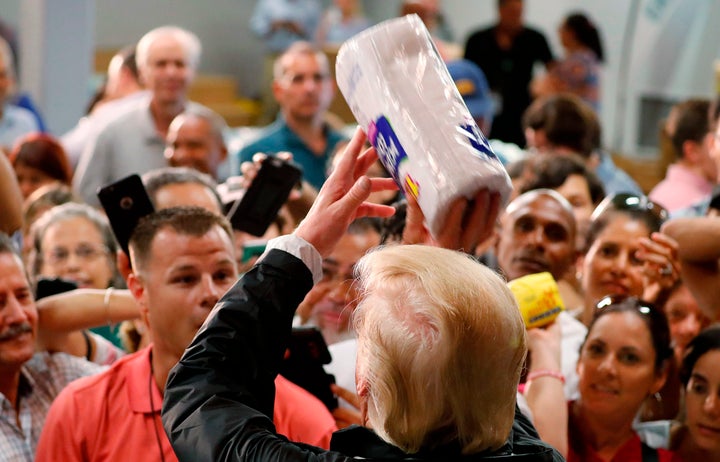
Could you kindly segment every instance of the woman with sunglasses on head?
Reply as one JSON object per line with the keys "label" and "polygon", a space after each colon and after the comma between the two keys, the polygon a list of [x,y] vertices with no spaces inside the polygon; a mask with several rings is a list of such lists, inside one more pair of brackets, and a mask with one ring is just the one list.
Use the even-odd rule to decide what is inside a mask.
{"label": "woman with sunglasses on head", "polygon": [[[578,268],[584,300],[583,310],[579,315],[580,320],[587,325],[591,322],[597,301],[612,294],[640,297],[662,309],[666,300],[679,278],[680,270],[677,258],[677,245],[674,240],[658,232],[662,224],[667,218],[667,211],[646,197],[629,194],[616,194],[606,197],[592,214],[587,237],[586,254],[578,259]],[[640,416],[642,421],[674,418],[678,414],[680,391],[676,380],[670,380],[668,385],[648,399]]]}
{"label": "woman with sunglasses on head", "polygon": [[716,326],[702,332],[689,343],[681,368],[681,379],[685,389],[685,418],[684,423],[672,429],[670,447],[676,452],[678,459],[685,462],[696,461],[712,462],[720,461],[720,367],[720,327]]}
{"label": "woman with sunglasses on head", "polygon": [[569,450],[568,461],[609,461],[626,462],[655,460],[661,462],[672,461],[672,455],[669,451],[652,449],[642,443],[632,427],[634,419],[644,400],[660,390],[666,380],[668,361],[672,356],[667,322],[663,314],[650,305],[635,297],[610,296],[605,298],[598,304],[578,361],[579,386],[580,398],[569,404],[568,441]]}
{"label": "woman with sunglasses on head", "polygon": [[587,235],[586,253],[578,261],[578,273],[581,278],[584,297],[584,307],[578,318],[588,326],[592,320],[595,304],[605,295],[616,294],[636,296],[660,305],[678,279],[680,271],[677,256],[677,245],[673,239],[658,232],[667,215],[666,211],[643,196],[624,194],[615,194],[604,199],[593,213]]}

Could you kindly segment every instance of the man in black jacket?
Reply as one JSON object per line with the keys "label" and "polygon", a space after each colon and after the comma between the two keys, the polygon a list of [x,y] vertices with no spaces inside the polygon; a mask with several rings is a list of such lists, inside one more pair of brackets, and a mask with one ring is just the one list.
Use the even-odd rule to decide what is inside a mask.
{"label": "man in black jacket", "polygon": [[[501,279],[463,255],[442,249],[405,246],[390,248],[371,254],[360,263],[364,292],[360,303],[359,326],[358,385],[363,421],[375,428],[353,427],[334,435],[330,452],[289,442],[275,433],[271,420],[273,403],[272,384],[287,344],[294,310],[321,275],[321,256],[330,252],[352,220],[360,216],[389,216],[393,209],[364,202],[371,191],[390,186],[387,179],[367,179],[363,175],[376,156],[372,150],[358,156],[364,137],[358,132],[306,218],[293,235],[275,239],[259,264],[243,277],[217,305],[167,382],[162,420],[179,460],[340,461],[356,456],[372,460],[564,460],[553,449],[539,441],[533,427],[515,411],[515,390],[526,351],[524,328],[514,301]],[[493,225],[497,202],[489,200],[485,191],[485,211],[469,216],[481,235]],[[428,259],[444,269],[440,278]]]}

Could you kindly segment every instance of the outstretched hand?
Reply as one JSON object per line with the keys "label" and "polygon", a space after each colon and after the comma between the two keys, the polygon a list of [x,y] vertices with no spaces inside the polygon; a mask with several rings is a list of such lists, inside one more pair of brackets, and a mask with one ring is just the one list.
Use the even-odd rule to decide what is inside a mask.
{"label": "outstretched hand", "polygon": [[326,256],[330,253],[347,229],[350,223],[357,218],[368,216],[389,217],[395,212],[393,207],[365,202],[371,192],[398,189],[392,178],[369,178],[364,175],[377,158],[377,153],[373,147],[361,152],[366,136],[359,128],[345,149],[335,169],[326,181],[306,217],[293,233],[313,245],[322,256]]}
{"label": "outstretched hand", "polygon": [[491,192],[487,189],[481,189],[471,201],[461,196],[452,203],[444,221],[444,225],[439,235],[434,239],[424,225],[424,216],[417,202],[411,195],[407,195],[407,215],[405,229],[403,235],[403,244],[424,244],[473,253],[478,245],[493,235],[495,224],[500,210],[500,194],[496,192]]}

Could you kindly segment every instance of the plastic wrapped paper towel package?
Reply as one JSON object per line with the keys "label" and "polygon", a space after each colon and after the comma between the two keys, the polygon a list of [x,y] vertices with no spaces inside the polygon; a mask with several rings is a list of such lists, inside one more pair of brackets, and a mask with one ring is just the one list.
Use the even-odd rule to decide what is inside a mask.
{"label": "plastic wrapped paper towel package", "polygon": [[343,44],[338,53],[336,64],[336,82],[358,122],[366,132],[381,161],[402,189],[417,198],[432,236],[438,235],[450,203],[462,196],[472,199],[480,189],[487,188],[500,193],[502,206],[507,202],[512,186],[506,171],[471,116],[421,20],[415,14],[383,22],[355,36]]}

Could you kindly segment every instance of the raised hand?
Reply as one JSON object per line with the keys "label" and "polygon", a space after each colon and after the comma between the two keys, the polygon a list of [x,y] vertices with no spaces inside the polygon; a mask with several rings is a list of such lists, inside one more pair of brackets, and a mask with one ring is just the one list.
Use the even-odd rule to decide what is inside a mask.
{"label": "raised hand", "polygon": [[335,169],[326,181],[306,217],[296,229],[295,234],[313,245],[321,255],[326,256],[330,253],[351,222],[355,219],[366,216],[390,217],[395,211],[393,207],[365,202],[370,193],[376,191],[398,189],[392,178],[369,178],[363,175],[378,157],[373,147],[361,152],[366,136],[359,127],[354,136],[341,155],[342,156]]}

